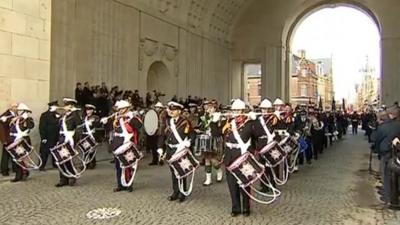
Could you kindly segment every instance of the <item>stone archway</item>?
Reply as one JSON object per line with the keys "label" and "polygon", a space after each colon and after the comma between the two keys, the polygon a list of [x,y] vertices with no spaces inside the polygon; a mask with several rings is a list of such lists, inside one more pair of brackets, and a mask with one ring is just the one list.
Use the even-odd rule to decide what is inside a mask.
{"label": "stone archway", "polygon": [[[375,13],[366,6],[357,1],[349,0],[333,0],[325,2],[320,2],[309,6],[304,9],[301,9],[297,12],[294,15],[290,20],[288,20],[284,28],[282,36],[282,42],[285,47],[285,53],[283,57],[284,62],[284,68],[282,68],[283,74],[282,80],[284,81],[284,90],[281,90],[288,101],[290,97],[290,76],[292,72],[292,52],[291,45],[297,29],[307,17],[316,12],[322,9],[326,8],[347,7],[352,8],[361,12],[371,19],[375,24],[380,36],[382,35],[381,30],[382,30],[381,25],[378,18]],[[381,92],[378,96],[382,96]],[[382,51],[382,46],[380,47],[381,51]],[[382,55],[382,52],[379,53]],[[379,73],[382,74],[382,71]]]}
{"label": "stone archway", "polygon": [[147,75],[147,91],[149,92],[153,92],[153,90],[157,90],[157,91],[165,94],[165,96],[160,99],[165,102],[165,101],[170,100],[172,96],[176,94],[176,86],[173,78],[167,67],[164,63],[160,61],[156,61],[151,64],[148,70]]}

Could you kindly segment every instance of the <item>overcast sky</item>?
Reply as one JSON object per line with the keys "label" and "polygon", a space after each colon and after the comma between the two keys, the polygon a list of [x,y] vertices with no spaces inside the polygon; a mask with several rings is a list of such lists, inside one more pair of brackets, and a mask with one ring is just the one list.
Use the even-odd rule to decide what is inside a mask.
{"label": "overcast sky", "polygon": [[335,8],[328,8],[320,10],[312,14],[303,21],[298,27],[292,40],[292,52],[297,53],[299,49],[306,49],[308,59],[333,57],[333,74],[335,94],[337,100],[343,98],[354,98],[355,94],[355,89],[354,87],[357,82],[361,82],[361,74],[359,71],[365,64],[367,54],[369,58],[370,65],[375,68],[375,76],[380,76],[380,37],[378,29],[372,19],[362,12],[352,8],[344,7],[339,7]]}

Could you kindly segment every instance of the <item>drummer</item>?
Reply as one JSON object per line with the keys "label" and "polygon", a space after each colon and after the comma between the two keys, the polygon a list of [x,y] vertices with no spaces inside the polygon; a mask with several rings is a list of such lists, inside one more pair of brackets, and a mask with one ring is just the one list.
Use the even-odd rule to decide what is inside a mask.
{"label": "drummer", "polygon": [[[12,119],[10,123],[10,136],[12,140],[9,146],[16,144],[20,141],[24,139],[28,145],[31,145],[31,140],[29,136],[30,131],[34,128],[34,123],[33,119],[30,115],[32,111],[28,107],[28,106],[23,103],[19,103],[17,107],[17,116]],[[16,166],[16,170],[15,177],[11,182],[17,182],[22,180],[26,180],[29,175],[29,171],[27,169],[27,165],[23,160]],[[15,163],[15,161],[12,162]]]}
{"label": "drummer", "polygon": [[[165,132],[159,137],[158,144],[158,153],[162,156],[167,160],[171,159],[171,158],[175,153],[191,147],[194,141],[194,133],[192,125],[188,119],[181,115],[184,108],[183,105],[173,101],[172,101],[167,104],[168,108],[168,114],[170,118],[167,122]],[[179,189],[178,180],[176,176],[172,167],[170,167],[172,181],[172,185],[173,193],[168,198],[169,201],[179,200],[179,202],[185,202],[186,197]],[[187,188],[186,182],[186,178],[183,178],[183,188],[185,192]],[[163,148],[165,145],[165,153]]]}
{"label": "drummer", "polygon": [[[231,108],[233,116],[223,128],[222,132],[225,138],[226,144],[225,142],[226,148],[223,161],[226,167],[228,167],[243,154],[250,150],[251,138],[254,134],[253,125],[253,117],[243,114],[246,109],[246,103],[239,99],[233,101]],[[226,170],[226,177],[230,193],[232,204],[231,216],[235,217],[242,213],[247,218],[250,214],[250,198],[240,187],[236,178],[229,170]],[[246,189],[250,194],[250,188],[248,187]]]}
{"label": "drummer", "polygon": [[[214,100],[205,102],[206,108],[206,114],[200,117],[199,125],[196,130],[200,134],[197,139],[205,138],[206,150],[202,153],[205,160],[206,181],[202,185],[208,186],[212,184],[212,166],[216,170],[217,176],[217,182],[221,182],[223,177],[223,172],[221,168],[221,163],[223,152],[222,127],[226,122],[226,119],[222,119],[219,112],[217,113],[218,108],[218,104],[216,100]],[[203,143],[198,140],[197,143]]]}
{"label": "drummer", "polygon": [[[152,135],[147,135],[147,139],[146,143],[147,145],[147,149],[151,151],[152,155],[152,160],[150,164],[148,165],[152,166],[160,164],[158,163],[162,164],[163,163],[158,161],[160,157],[157,152],[157,143],[158,139],[163,132],[165,128],[166,113],[164,105],[160,102],[158,102],[154,105],[154,109],[157,115],[157,121],[153,121],[154,123],[154,127],[156,127],[156,132]],[[145,125],[146,127],[146,122]]]}
{"label": "drummer", "polygon": [[[142,125],[141,119],[130,110],[131,106],[129,102],[124,100],[120,100],[115,103],[115,107],[117,112],[112,121],[114,130],[114,137],[111,143],[112,148],[114,153],[127,150],[123,148],[133,142],[136,146],[138,143],[138,129],[140,129]],[[117,187],[112,190],[115,192],[125,191],[132,192],[133,190],[133,183],[128,181],[133,181],[134,169],[130,167],[122,169],[121,167],[119,159],[115,159],[115,163],[117,183]],[[124,187],[123,183],[123,182],[130,185]],[[102,119],[104,124],[106,120]]]}
{"label": "drummer", "polygon": [[[96,109],[95,105],[87,104],[85,106],[85,115],[83,122],[84,122],[82,139],[90,137],[92,140],[96,141],[99,139],[98,136],[98,132],[95,131],[100,127],[100,120],[99,116],[95,115],[94,113]],[[96,158],[95,154],[97,152],[93,151],[89,153],[84,155],[85,158],[89,159],[87,164],[87,168],[90,169],[94,169],[96,166]]]}
{"label": "drummer", "polygon": [[[275,136],[273,128],[277,123],[277,118],[274,113],[274,109],[269,99],[265,99],[260,103],[259,107],[261,110],[262,114],[254,124],[254,129],[256,134],[259,138],[257,139],[256,150],[260,150],[269,144],[274,141]],[[272,170],[275,168],[266,168],[265,172],[265,176],[268,177],[273,187],[276,187],[275,179],[274,181],[273,176]],[[261,191],[266,192],[270,191],[268,187],[263,183],[261,183]],[[265,166],[266,161],[263,157],[260,157],[260,162]]]}

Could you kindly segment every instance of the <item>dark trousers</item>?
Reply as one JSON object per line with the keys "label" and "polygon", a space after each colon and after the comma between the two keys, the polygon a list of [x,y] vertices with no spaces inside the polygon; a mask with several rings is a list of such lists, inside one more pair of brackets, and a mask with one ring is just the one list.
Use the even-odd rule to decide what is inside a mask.
{"label": "dark trousers", "polygon": [[151,152],[152,156],[152,163],[158,163],[159,159],[159,157],[157,151],[157,147],[158,135],[155,135],[151,136],[147,136],[146,145],[147,143],[147,150]]}
{"label": "dark trousers", "polygon": [[[264,177],[269,179],[272,185],[272,186],[276,188],[276,184],[274,180],[274,176],[273,175],[272,170],[276,168],[272,168],[265,166],[265,168]],[[266,160],[263,158],[261,156],[259,160],[262,165],[265,165]],[[267,189],[268,187],[262,182],[261,181],[260,185],[262,189]]]}
{"label": "dark trousers", "polygon": [[[179,189],[178,179],[176,177],[174,172],[172,168],[170,167],[172,182],[173,194],[174,196],[178,196],[181,193]],[[184,191],[187,191],[187,183],[186,178],[183,178],[183,187]]]}
{"label": "dark trousers", "polygon": [[[69,178],[65,176],[60,172],[62,171],[60,171],[59,175],[60,179],[60,183],[64,184],[68,184],[69,183],[69,179],[74,180],[76,179],[74,178]],[[64,166],[59,166],[63,169],[61,170],[66,170],[63,168],[65,167],[72,173],[74,173],[73,167],[71,162],[69,161],[65,163],[64,162]]]}
{"label": "dark trousers", "polygon": [[88,158],[93,160],[87,164],[87,168],[92,169],[94,169],[95,168],[97,163],[96,161],[96,157],[94,152],[91,153],[90,152]]}
{"label": "dark trousers", "polygon": [[17,165],[13,160],[12,165],[14,169],[15,167],[15,180],[21,180],[23,179],[23,175],[26,174],[26,176],[29,172],[30,171],[23,169],[21,166]]}
{"label": "dark trousers", "polygon": [[303,151],[305,152],[299,152],[298,158],[299,160],[299,164],[302,165],[304,164],[304,157],[308,163],[311,163],[312,158],[313,154],[312,144],[311,142],[311,138],[307,137],[306,139],[307,145],[308,143],[308,148]]}
{"label": "dark trousers", "polygon": [[[121,181],[122,173],[122,169],[120,165],[120,161],[116,158],[114,159],[116,171],[116,176],[118,188],[125,189],[130,187],[126,187],[124,186],[123,186]],[[132,175],[134,171],[133,172],[133,168],[131,172],[130,170],[130,175]],[[126,179],[130,177],[127,177],[127,174],[125,174],[126,178],[125,176]],[[131,188],[133,185],[133,184],[130,186]]]}
{"label": "dark trousers", "polygon": [[400,194],[399,189],[399,175],[393,172],[391,172],[391,190],[392,190],[390,198],[390,204],[395,206],[399,206],[399,198]]}
{"label": "dark trousers", "polygon": [[322,136],[318,134],[314,136],[313,135],[312,143],[313,147],[313,151],[314,159],[318,159],[318,154],[321,154],[323,151],[323,136]]}
{"label": "dark trousers", "polygon": [[52,163],[53,167],[56,167],[55,161],[53,156],[52,155],[50,151],[51,148],[55,146],[55,144],[50,144],[48,143],[44,144],[42,143],[40,147],[40,156],[42,160],[42,164],[40,168],[43,169],[46,167],[47,161],[50,155],[52,159]]}
{"label": "dark trousers", "polygon": [[[232,212],[236,213],[249,212],[250,212],[250,199],[248,195],[240,188],[237,182],[237,180],[227,169],[226,173],[226,177],[232,203]],[[250,194],[250,188],[246,188],[246,189]],[[242,197],[242,202],[241,200]]]}
{"label": "dark trousers", "polygon": [[357,134],[358,132],[358,124],[354,124],[353,122],[352,127],[352,134]]}

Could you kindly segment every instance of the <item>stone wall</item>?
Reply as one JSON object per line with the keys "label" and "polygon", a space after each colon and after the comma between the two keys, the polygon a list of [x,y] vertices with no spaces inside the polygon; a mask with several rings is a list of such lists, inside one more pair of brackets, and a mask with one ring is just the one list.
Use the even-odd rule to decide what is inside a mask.
{"label": "stone wall", "polygon": [[[50,59],[51,2],[51,0],[0,0],[0,111],[4,111],[13,102],[24,102],[32,109],[34,118],[37,126],[40,113],[47,108],[46,104],[49,99]],[[37,132],[32,134],[36,136]],[[33,138],[37,141],[39,139]]]}
{"label": "stone wall", "polygon": [[[73,96],[76,82],[88,81],[93,84],[104,81],[109,85],[118,85],[124,89],[138,89],[142,96],[148,91],[148,75],[151,65],[156,62],[161,62],[166,66],[170,79],[159,89],[184,97],[188,94],[205,96],[226,102],[230,96],[230,46],[196,31],[197,25],[190,29],[179,22],[179,15],[172,13],[179,9],[174,6],[174,1],[166,5],[157,5],[158,10],[148,7],[143,1],[121,0],[55,0],[53,4],[51,82],[51,98],[60,98],[66,96]],[[196,24],[196,20],[189,20],[190,24]],[[173,15],[175,19],[171,19]]]}

